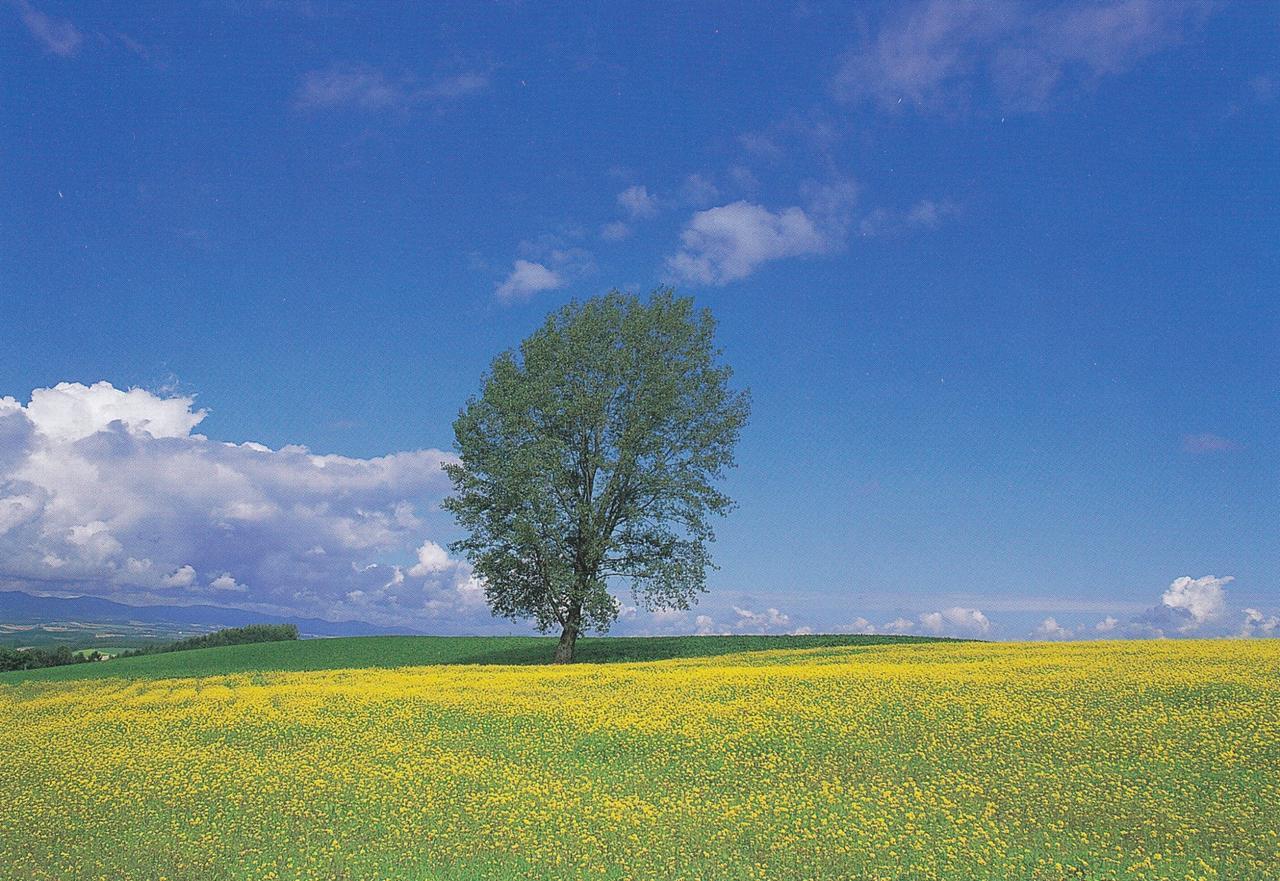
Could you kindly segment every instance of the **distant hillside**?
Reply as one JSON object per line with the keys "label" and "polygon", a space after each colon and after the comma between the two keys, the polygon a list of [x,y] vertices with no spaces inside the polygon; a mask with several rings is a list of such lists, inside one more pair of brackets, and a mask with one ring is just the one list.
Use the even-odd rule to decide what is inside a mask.
{"label": "distant hillside", "polygon": [[[137,679],[210,676],[269,671],[304,671],[356,668],[390,668],[427,665],[549,665],[554,653],[556,637],[386,637],[271,642],[113,659],[104,662],[0,674],[0,686],[28,681],[50,681],[110,677]],[[579,642],[579,663],[637,662],[714,656],[783,649],[833,649],[954,641],[941,638],[821,634],[784,636],[583,637]]]}
{"label": "distant hillside", "polygon": [[29,625],[78,623],[168,625],[172,628],[188,627],[200,630],[247,626],[251,624],[294,624],[303,636],[418,635],[420,631],[405,627],[381,626],[359,621],[332,622],[321,619],[279,616],[233,608],[207,605],[175,606],[170,605],[134,606],[94,597],[43,597],[19,591],[0,591],[0,624]]}

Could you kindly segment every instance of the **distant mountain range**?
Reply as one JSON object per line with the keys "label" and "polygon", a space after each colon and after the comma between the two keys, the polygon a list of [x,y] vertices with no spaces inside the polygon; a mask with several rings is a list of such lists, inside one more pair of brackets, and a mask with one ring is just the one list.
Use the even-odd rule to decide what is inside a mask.
{"label": "distant mountain range", "polygon": [[294,624],[302,636],[420,635],[421,631],[405,627],[381,626],[361,621],[328,621],[321,619],[278,616],[228,607],[203,605],[181,606],[164,605],[134,606],[89,596],[69,597],[45,597],[18,591],[0,591],[0,624],[40,624],[54,622],[185,625],[206,628],[240,627],[250,624]]}

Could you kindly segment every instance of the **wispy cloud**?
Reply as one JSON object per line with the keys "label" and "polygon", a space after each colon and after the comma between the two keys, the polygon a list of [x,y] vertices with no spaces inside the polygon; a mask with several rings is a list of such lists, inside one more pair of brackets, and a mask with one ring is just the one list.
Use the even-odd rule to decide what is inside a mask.
{"label": "wispy cloud", "polygon": [[479,94],[488,88],[490,81],[488,74],[477,72],[468,72],[439,78],[420,88],[416,94],[422,98],[437,100],[455,100]]}
{"label": "wispy cloud", "polygon": [[935,229],[947,219],[959,214],[959,208],[952,202],[945,200],[924,199],[905,211],[878,208],[865,215],[858,223],[858,234],[863,237],[891,236],[921,229]]}
{"label": "wispy cloud", "polygon": [[621,241],[629,237],[632,233],[632,228],[626,223],[622,221],[613,221],[603,225],[600,230],[600,237],[604,240],[610,242],[616,242]]}
{"label": "wispy cloud", "polygon": [[1237,449],[1239,445],[1230,439],[1210,433],[1184,435],[1182,439],[1182,448],[1184,452],[1195,454],[1206,454],[1226,452]]}
{"label": "wispy cloud", "polygon": [[680,198],[686,203],[697,208],[703,208],[715,202],[720,197],[719,189],[708,176],[698,173],[687,175],[680,188]]}
{"label": "wispy cloud", "polygon": [[14,5],[23,23],[29,32],[48,52],[63,57],[69,57],[75,55],[84,40],[82,34],[70,20],[53,17],[39,10],[27,0],[14,0]]}
{"label": "wispy cloud", "polygon": [[310,71],[304,75],[295,96],[295,106],[302,110],[344,108],[368,111],[407,111],[419,105],[452,101],[479,94],[489,86],[489,77],[485,73],[471,72],[438,78],[424,83],[411,75],[391,76],[380,69],[365,65],[337,65],[326,69]]}
{"label": "wispy cloud", "polygon": [[658,202],[643,185],[634,185],[618,194],[617,199],[618,205],[625,210],[631,219],[636,220],[650,218],[656,216],[658,212]]}
{"label": "wispy cloud", "polygon": [[893,14],[846,56],[831,86],[837,98],[851,102],[869,102],[885,108],[911,107],[925,111],[951,111],[983,100],[987,92],[1005,109],[1035,110],[1044,108],[1056,94],[1073,85],[1091,85],[1104,77],[1124,73],[1145,57],[1180,43],[1197,30],[1213,6],[1206,0],[1110,0],[1081,4],[990,3],[985,0],[926,0]]}

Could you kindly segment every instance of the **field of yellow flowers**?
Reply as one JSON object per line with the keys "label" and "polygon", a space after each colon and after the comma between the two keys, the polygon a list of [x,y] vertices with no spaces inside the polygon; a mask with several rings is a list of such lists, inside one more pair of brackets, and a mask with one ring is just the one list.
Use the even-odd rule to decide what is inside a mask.
{"label": "field of yellow flowers", "polygon": [[1280,867],[1280,640],[1074,644],[937,644],[778,651],[649,663],[555,667],[430,667],[237,674],[180,679],[7,682],[0,690],[0,878],[70,881],[213,881],[217,879],[948,879],[1276,879]]}

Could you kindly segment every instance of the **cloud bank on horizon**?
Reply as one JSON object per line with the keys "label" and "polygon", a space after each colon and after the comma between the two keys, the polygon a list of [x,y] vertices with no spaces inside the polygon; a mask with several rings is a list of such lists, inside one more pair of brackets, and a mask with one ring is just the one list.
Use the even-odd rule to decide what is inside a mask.
{"label": "cloud bank on horizon", "polygon": [[[440,466],[452,456],[435,449],[408,451],[370,459],[314,454],[299,445],[273,450],[258,443],[219,443],[193,431],[207,414],[185,396],[164,397],[139,389],[123,391],[103,381],[90,386],[70,382],[35,390],[26,406],[11,397],[0,398],[0,583],[11,588],[95,594],[134,603],[201,602],[336,619],[361,618],[384,624],[424,625],[448,617],[466,620],[484,609],[483,591],[465,563],[449,558],[440,546],[426,539],[418,513],[441,497],[448,485]],[[416,553],[413,565],[398,562]]]}
{"label": "cloud bank on horizon", "polygon": [[[189,397],[71,382],[34,390],[25,406],[12,397],[0,397],[0,587],[96,595],[133,603],[213,603],[271,612],[469,633],[494,627],[482,586],[466,562],[452,558],[419,516],[448,493],[448,482],[440,466],[454,457],[437,449],[396,452],[369,459],[314,454],[304,447],[218,442],[194,431],[207,415]],[[1280,619],[1272,611],[1230,609],[1226,589],[1230,576],[1174,579],[1156,606],[1125,623],[1109,615],[1093,626],[1065,627],[1049,617],[1030,636],[1061,638],[1280,635]],[[734,598],[710,596],[705,610],[642,613],[623,603],[619,630],[633,633],[811,633],[815,628],[773,605],[757,612]],[[989,638],[1025,636],[1001,627],[978,608],[954,606],[875,624],[863,617],[819,630],[830,632],[943,635]]]}

